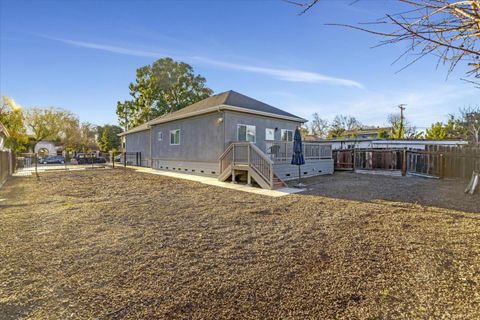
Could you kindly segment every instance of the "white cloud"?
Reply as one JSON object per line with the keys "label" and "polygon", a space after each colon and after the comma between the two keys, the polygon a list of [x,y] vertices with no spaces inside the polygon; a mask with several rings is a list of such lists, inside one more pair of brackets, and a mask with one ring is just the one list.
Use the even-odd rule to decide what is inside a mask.
{"label": "white cloud", "polygon": [[252,66],[218,61],[200,57],[193,57],[196,59],[205,63],[223,68],[236,70],[260,74],[268,75],[280,80],[293,82],[314,83],[326,83],[334,85],[357,87],[358,88],[365,88],[362,84],[353,80],[333,77],[313,72],[293,69],[287,69],[271,68]]}
{"label": "white cloud", "polygon": [[[186,57],[182,59],[197,61],[209,65],[221,68],[264,75],[283,81],[307,83],[323,83],[333,85],[352,87],[359,88],[364,88],[363,84],[353,80],[340,78],[329,76],[314,72],[294,69],[272,68],[263,67],[226,62],[203,57],[193,56],[195,57]],[[43,36],[46,38],[74,46],[105,51],[113,53],[120,54],[143,57],[147,57],[158,58],[165,55],[160,52],[154,51],[132,49],[121,47],[95,43],[49,37]]]}
{"label": "white cloud", "polygon": [[135,56],[156,58],[162,56],[161,52],[148,51],[131,49],[115,46],[106,45],[102,44],[86,42],[64,39],[55,38],[51,37],[45,37],[52,40],[60,41],[67,44],[79,47],[94,49],[120,54]]}

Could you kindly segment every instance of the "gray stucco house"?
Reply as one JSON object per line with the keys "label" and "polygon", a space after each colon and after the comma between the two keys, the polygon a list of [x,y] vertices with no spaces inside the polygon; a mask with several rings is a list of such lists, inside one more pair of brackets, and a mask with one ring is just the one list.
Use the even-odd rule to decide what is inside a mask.
{"label": "gray stucco house", "polygon": [[[161,116],[144,124],[122,133],[126,153],[135,152],[141,154],[141,165],[164,170],[172,170],[187,173],[213,175],[224,181],[229,179],[233,181],[244,178],[249,184],[253,180],[262,187],[272,189],[283,185],[283,180],[298,178],[298,167],[290,165],[294,130],[307,120],[294,115],[234,91],[228,91],[210,97],[175,112]],[[302,168],[302,176],[308,176],[333,173],[333,163],[330,144],[307,142],[304,146],[306,163]]]}

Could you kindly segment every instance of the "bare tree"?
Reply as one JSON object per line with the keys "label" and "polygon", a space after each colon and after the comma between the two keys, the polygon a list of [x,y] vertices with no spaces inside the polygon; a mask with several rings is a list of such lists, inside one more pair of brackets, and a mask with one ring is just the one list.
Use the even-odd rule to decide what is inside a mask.
{"label": "bare tree", "polygon": [[[454,70],[459,62],[465,62],[468,66],[467,76],[473,76],[476,81],[466,80],[480,86],[480,49],[477,41],[480,37],[480,0],[451,1],[443,0],[397,0],[409,6],[409,10],[393,14],[386,14],[384,18],[368,23],[370,25],[385,26],[390,27],[391,31],[383,31],[372,29],[366,27],[341,24],[329,24],[347,27],[379,35],[385,37],[379,45],[392,44],[402,42],[407,43],[407,48],[398,59],[408,54],[412,54],[416,57],[400,70],[405,68],[427,55],[431,54],[438,57],[438,63],[448,64],[449,68],[448,73]],[[287,1],[303,8],[300,14],[305,13],[320,1],[316,0],[304,2]]]}
{"label": "bare tree", "polygon": [[355,117],[346,115],[336,115],[329,128],[328,135],[328,137],[333,138],[341,136],[346,132],[344,131],[352,131],[357,130],[362,128],[362,125]]}
{"label": "bare tree", "polygon": [[320,118],[319,114],[317,113],[312,114],[313,120],[311,121],[310,130],[314,136],[315,136],[319,138],[324,138],[327,136],[329,124],[327,120]]}
{"label": "bare tree", "polygon": [[352,130],[359,129],[363,126],[362,125],[355,117],[347,115],[336,115],[332,123],[332,128],[335,129]]}
{"label": "bare tree", "polygon": [[472,106],[460,109],[461,119],[461,123],[466,131],[468,140],[475,146],[480,147],[480,106],[473,107]]}
{"label": "bare tree", "polygon": [[402,122],[400,113],[393,113],[388,115],[387,120],[391,128],[390,137],[397,139],[410,139],[419,138],[421,134],[417,133],[417,128],[411,124],[408,120],[404,118]]}

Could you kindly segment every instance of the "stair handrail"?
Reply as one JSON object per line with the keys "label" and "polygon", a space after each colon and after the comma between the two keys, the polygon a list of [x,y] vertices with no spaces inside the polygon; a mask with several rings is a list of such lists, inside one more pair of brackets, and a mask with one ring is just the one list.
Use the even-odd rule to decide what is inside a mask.
{"label": "stair handrail", "polygon": [[[234,147],[233,143],[229,145],[219,158],[220,164],[220,174],[221,174],[227,169],[228,165],[224,166],[224,161],[227,160],[226,158],[232,153]],[[229,159],[231,163],[231,159]]]}
{"label": "stair handrail", "polygon": [[[259,148],[255,144],[251,143],[249,145],[249,154],[248,152],[249,160],[248,158],[249,166],[252,167],[270,186],[270,188],[273,188],[273,175],[274,177],[273,168],[273,161]],[[257,162],[251,161],[252,153],[257,156],[263,161],[267,168],[266,173],[263,166],[258,166]]]}
{"label": "stair handrail", "polygon": [[[254,170],[272,189],[273,187],[273,179],[274,175],[273,168],[273,161],[259,148],[255,144],[251,142],[232,142],[225,150],[219,158],[220,164],[220,175],[231,165],[235,166],[235,158],[236,146],[248,146],[247,153],[247,158],[248,166]],[[260,164],[258,161],[255,161],[255,157],[260,160]],[[229,163],[224,163],[227,161]]]}

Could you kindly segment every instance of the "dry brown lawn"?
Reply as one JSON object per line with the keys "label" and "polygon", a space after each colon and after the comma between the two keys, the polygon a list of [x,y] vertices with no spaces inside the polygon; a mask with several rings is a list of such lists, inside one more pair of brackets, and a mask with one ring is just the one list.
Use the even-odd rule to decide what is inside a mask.
{"label": "dry brown lawn", "polygon": [[279,198],[271,198],[208,186],[187,181],[117,169],[41,174],[39,182],[33,177],[11,179],[0,190],[0,257],[0,319],[327,319],[347,318],[352,319],[479,319],[480,313],[480,214],[400,202],[347,200],[314,195],[295,195]]}

